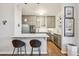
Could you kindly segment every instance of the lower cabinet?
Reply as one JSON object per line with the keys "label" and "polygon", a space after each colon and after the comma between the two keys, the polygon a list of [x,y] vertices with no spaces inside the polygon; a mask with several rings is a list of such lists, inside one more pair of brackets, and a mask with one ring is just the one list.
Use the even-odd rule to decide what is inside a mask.
{"label": "lower cabinet", "polygon": [[52,35],[54,36],[54,43],[55,43],[57,47],[61,49],[61,35],[57,34]]}

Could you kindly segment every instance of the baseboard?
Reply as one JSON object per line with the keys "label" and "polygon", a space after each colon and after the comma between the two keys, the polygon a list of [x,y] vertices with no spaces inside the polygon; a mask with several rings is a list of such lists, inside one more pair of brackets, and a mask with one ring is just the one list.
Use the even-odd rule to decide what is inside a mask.
{"label": "baseboard", "polygon": [[76,55],[79,56],[79,53]]}
{"label": "baseboard", "polygon": [[0,54],[13,54],[10,52],[0,52]]}
{"label": "baseboard", "polygon": [[[0,54],[12,54],[12,50],[11,52],[0,52]],[[41,54],[47,54],[47,52],[41,52]],[[26,52],[27,54],[31,54],[31,52]],[[38,54],[38,52],[34,52],[33,54]],[[24,53],[24,52],[23,51],[23,53]],[[15,54],[16,54],[16,53],[15,52]]]}
{"label": "baseboard", "polygon": [[[39,53],[35,52],[34,51],[33,55],[30,54],[32,53],[28,52],[25,54],[26,53],[19,54],[19,55],[15,53],[13,56],[40,56],[39,55]],[[0,56],[12,56],[12,53],[10,52],[0,52]],[[46,52],[42,52],[40,55],[41,56],[49,56]]]}

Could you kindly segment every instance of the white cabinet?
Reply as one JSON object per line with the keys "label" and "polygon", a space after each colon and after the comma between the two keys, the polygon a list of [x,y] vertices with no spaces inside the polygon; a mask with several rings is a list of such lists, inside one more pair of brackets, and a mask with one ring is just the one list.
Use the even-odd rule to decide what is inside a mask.
{"label": "white cabinet", "polygon": [[45,25],[45,16],[36,16],[37,24],[38,24],[40,25],[36,27],[44,27]]}

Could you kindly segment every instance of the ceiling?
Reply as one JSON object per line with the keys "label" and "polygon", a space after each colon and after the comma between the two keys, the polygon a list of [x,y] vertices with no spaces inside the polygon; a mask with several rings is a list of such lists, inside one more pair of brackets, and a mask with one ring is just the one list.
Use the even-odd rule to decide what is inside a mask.
{"label": "ceiling", "polygon": [[59,12],[60,12],[62,5],[63,4],[57,3],[29,3],[25,4],[22,4],[22,11],[23,15],[55,15]]}

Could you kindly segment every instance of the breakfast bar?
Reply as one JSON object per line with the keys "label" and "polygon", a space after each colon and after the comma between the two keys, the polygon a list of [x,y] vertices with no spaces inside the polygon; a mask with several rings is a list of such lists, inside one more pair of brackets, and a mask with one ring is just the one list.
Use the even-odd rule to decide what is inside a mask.
{"label": "breakfast bar", "polygon": [[[13,35],[12,38],[12,39],[16,39],[24,41],[26,44],[26,48],[27,54],[31,54],[31,49],[32,49],[30,45],[30,41],[34,39],[39,40],[41,43],[40,50],[42,51],[39,53],[43,54],[47,54],[47,37],[50,37],[45,33],[28,33],[26,34]],[[37,48],[35,48],[33,54],[38,54]],[[23,50],[22,49],[22,51],[23,51]]]}

